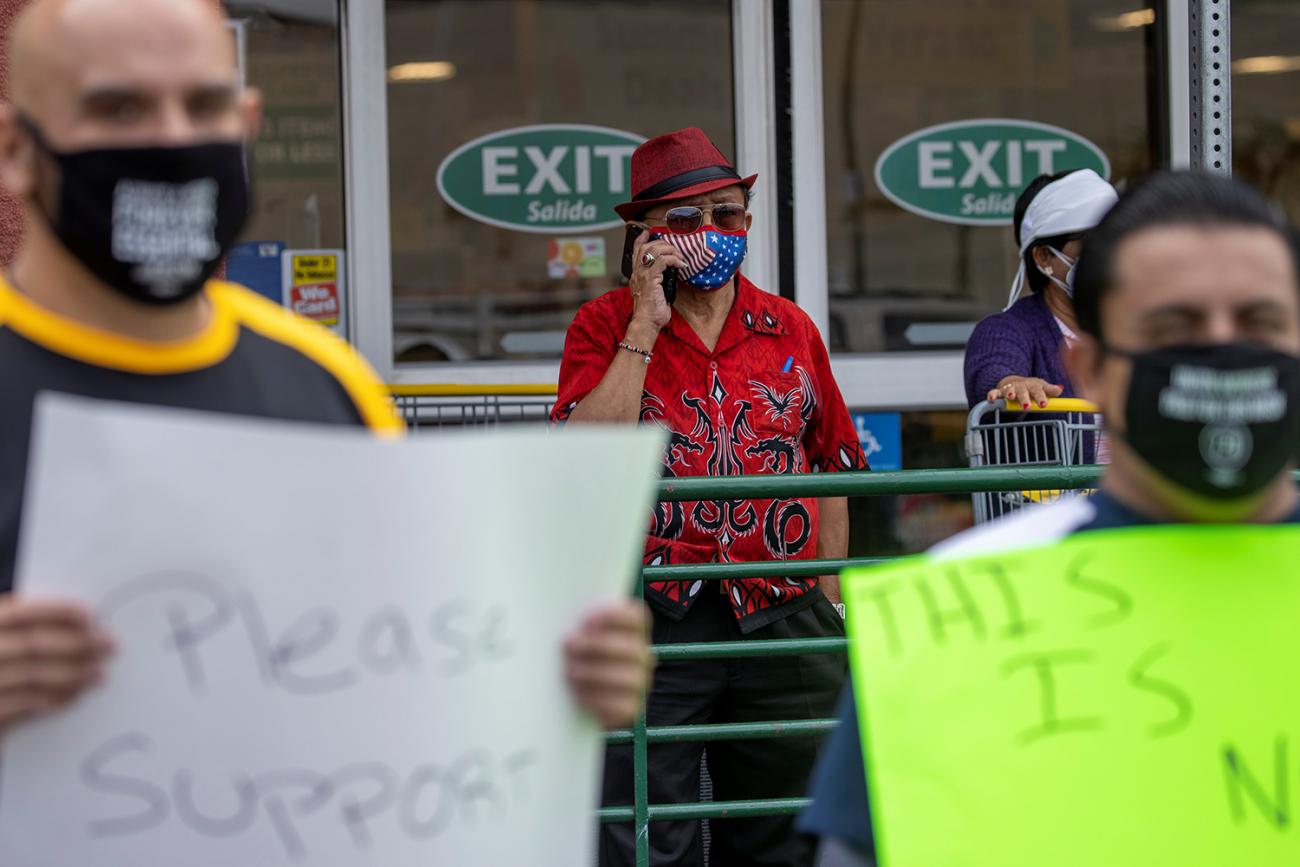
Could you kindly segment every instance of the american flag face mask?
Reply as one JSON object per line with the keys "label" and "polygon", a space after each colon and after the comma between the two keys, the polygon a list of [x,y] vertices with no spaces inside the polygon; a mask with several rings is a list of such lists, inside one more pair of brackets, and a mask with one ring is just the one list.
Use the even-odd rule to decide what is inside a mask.
{"label": "american flag face mask", "polygon": [[701,291],[714,291],[726,285],[735,275],[747,252],[747,230],[724,231],[711,226],[706,226],[687,234],[666,233],[658,236],[672,245],[685,265],[679,271],[679,277],[693,287]]}

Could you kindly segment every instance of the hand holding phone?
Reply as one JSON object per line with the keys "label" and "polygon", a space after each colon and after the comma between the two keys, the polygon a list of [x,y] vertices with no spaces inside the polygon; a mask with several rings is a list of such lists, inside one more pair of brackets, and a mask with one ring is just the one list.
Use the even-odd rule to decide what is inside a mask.
{"label": "hand holding phone", "polygon": [[661,329],[671,317],[670,306],[675,299],[678,275],[677,269],[683,265],[672,245],[661,240],[661,236],[642,223],[628,223],[622,260],[622,270],[632,292],[634,306],[633,317]]}
{"label": "hand holding phone", "polygon": [[626,224],[625,230],[625,241],[622,253],[621,268],[622,277],[626,280],[630,280],[634,269],[634,255],[640,246],[635,243],[641,235],[647,231],[647,227],[639,223],[631,222]]}
{"label": "hand holding phone", "polygon": [[[676,295],[679,276],[678,268],[669,266],[664,269],[661,284],[666,303],[670,305],[674,304]],[[650,240],[656,240],[661,239],[662,235],[654,233],[650,235]]]}

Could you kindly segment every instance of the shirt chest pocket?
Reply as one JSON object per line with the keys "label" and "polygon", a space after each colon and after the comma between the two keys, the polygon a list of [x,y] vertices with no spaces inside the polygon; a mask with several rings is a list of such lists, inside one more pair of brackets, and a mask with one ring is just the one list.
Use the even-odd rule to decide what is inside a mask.
{"label": "shirt chest pocket", "polygon": [[760,372],[751,376],[748,383],[751,403],[751,426],[760,437],[773,434],[786,438],[800,439],[805,426],[804,417],[806,409],[810,408],[813,397],[808,393],[806,382],[798,372],[773,372]]}

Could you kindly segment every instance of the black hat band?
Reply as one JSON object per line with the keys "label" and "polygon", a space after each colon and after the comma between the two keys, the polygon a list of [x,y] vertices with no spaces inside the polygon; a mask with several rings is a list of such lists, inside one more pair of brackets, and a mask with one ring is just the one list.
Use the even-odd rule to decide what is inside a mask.
{"label": "black hat band", "polygon": [[642,201],[662,198],[684,188],[708,181],[723,179],[738,181],[742,180],[734,168],[727,166],[708,166],[687,171],[667,178],[641,191],[633,197],[633,201]]}

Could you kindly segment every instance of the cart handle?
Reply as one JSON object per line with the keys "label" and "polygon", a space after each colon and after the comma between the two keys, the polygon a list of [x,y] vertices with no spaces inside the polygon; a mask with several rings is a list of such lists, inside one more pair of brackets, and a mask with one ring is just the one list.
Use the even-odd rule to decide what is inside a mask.
{"label": "cart handle", "polygon": [[1014,412],[1063,413],[1077,412],[1088,413],[1100,413],[1099,407],[1089,401],[1077,398],[1048,398],[1045,408],[1034,405],[1022,406],[1019,402],[1001,400],[993,402],[995,407],[1000,404],[1002,410]]}

